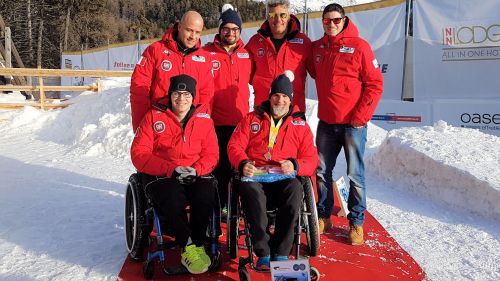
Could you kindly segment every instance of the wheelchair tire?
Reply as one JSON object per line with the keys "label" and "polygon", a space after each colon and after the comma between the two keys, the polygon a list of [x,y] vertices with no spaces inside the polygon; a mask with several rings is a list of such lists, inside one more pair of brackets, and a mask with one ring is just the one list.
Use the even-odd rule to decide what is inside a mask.
{"label": "wheelchair tire", "polygon": [[228,218],[226,223],[227,233],[227,244],[229,251],[229,255],[230,259],[234,259],[237,257],[239,230],[239,202],[238,197],[234,189],[234,181],[229,182],[228,195]]}
{"label": "wheelchair tire", "polygon": [[125,231],[127,248],[130,258],[134,261],[139,262],[143,260],[143,254],[144,248],[148,245],[152,224],[148,220],[146,213],[147,208],[147,201],[144,192],[141,187],[140,178],[138,174],[132,174],[128,180],[125,201]]}
{"label": "wheelchair tire", "polygon": [[319,250],[320,243],[319,224],[314,194],[313,187],[311,180],[307,179],[303,185],[304,189],[304,217],[303,221],[306,226],[306,234],[308,251],[308,255],[313,257],[317,255]]}
{"label": "wheelchair tire", "polygon": [[152,260],[148,260],[144,262],[143,267],[143,275],[144,279],[149,280],[153,279],[154,273],[154,261]]}

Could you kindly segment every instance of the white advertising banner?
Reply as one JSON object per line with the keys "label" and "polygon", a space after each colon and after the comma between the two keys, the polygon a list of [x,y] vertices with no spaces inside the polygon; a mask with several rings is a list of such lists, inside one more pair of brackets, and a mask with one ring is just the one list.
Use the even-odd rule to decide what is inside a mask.
{"label": "white advertising banner", "polygon": [[[402,92],[404,57],[405,31],[405,25],[406,5],[404,0],[399,1],[388,0],[377,2],[377,5],[363,5],[369,8],[357,12],[353,6],[354,12],[350,12],[346,11],[346,14],[358,28],[360,36],[369,42],[379,63],[381,71],[384,77],[384,89],[383,100],[401,100]],[[309,19],[309,37],[314,41],[322,37],[324,34],[320,13],[319,17]],[[308,98],[312,98],[316,99],[316,92],[314,83],[308,82]]]}
{"label": "white advertising banner", "polygon": [[485,133],[500,136],[500,101],[482,101],[460,100],[435,100],[433,103],[433,112],[434,122],[441,120],[445,120],[448,124],[459,127],[477,129]]}
{"label": "white advertising banner", "polygon": [[419,100],[446,99],[500,99],[500,81],[499,77],[500,61],[500,1],[496,0],[470,1],[460,0],[419,0],[414,2],[413,19],[414,98]]}
{"label": "white advertising banner", "polygon": [[125,71],[132,71],[137,63],[139,57],[139,50],[137,44],[134,44],[126,46],[111,48],[109,50],[109,58],[108,62],[109,62],[108,70]]}

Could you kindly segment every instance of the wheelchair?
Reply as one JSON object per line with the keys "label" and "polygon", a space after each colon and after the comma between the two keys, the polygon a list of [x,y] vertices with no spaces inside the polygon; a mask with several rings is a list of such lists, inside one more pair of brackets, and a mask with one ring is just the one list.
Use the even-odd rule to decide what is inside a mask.
{"label": "wheelchair", "polygon": [[[168,234],[162,231],[160,219],[153,207],[151,201],[146,195],[142,185],[141,173],[135,173],[130,176],[127,186],[125,198],[125,235],[128,254],[133,261],[138,262],[143,262],[143,277],[148,280],[153,278],[156,259],[159,260],[162,270],[167,275],[173,275],[189,273],[185,267],[181,265],[177,267],[166,267],[165,250],[172,248],[176,246],[175,241],[164,241],[163,235]],[[212,263],[209,269],[210,273],[215,271],[221,266],[221,254],[219,248],[218,240],[220,229],[220,216],[214,211],[208,226],[206,243],[207,253],[211,259]],[[155,226],[156,232],[154,238],[150,235]],[[150,247],[155,250],[148,250],[146,257],[144,254],[145,250]]]}
{"label": "wheelchair", "polygon": [[[248,263],[251,269],[255,270],[255,266],[253,254],[253,249],[250,237],[249,226],[244,214],[242,210],[238,194],[238,186],[240,182],[239,175],[234,175],[229,184],[228,193],[227,237],[227,245],[229,252],[229,257],[234,260],[237,256],[239,236],[245,236],[245,245],[248,251],[248,257],[240,257],[238,264],[238,273],[240,281],[250,281],[250,276],[246,267]],[[293,250],[295,259],[299,259],[305,257],[313,257],[318,254],[320,243],[319,224],[312,182],[309,177],[298,177],[304,189],[303,196],[303,203],[300,212],[294,235],[294,243]],[[307,253],[304,255],[300,255],[302,233],[305,233],[307,245],[306,246]],[[310,271],[311,281],[319,280],[320,276],[319,272],[315,267],[310,267]],[[277,209],[267,209],[270,224],[271,225]],[[243,219],[244,228],[240,229],[240,224]],[[268,233],[270,226],[268,224]]]}

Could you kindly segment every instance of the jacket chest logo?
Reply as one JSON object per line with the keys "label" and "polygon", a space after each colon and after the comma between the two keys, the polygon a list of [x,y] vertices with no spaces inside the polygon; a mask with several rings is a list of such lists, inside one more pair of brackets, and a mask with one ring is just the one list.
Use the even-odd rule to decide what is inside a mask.
{"label": "jacket chest logo", "polygon": [[163,62],[162,60],[161,67],[164,71],[170,71],[172,68],[172,63],[168,60],[164,60]]}
{"label": "jacket chest logo", "polygon": [[165,123],[162,121],[156,121],[153,126],[154,131],[159,134],[163,132],[164,132],[165,128]]}
{"label": "jacket chest logo", "polygon": [[288,42],[291,42],[289,43],[303,44],[304,40],[301,38],[294,38]]}
{"label": "jacket chest logo", "polygon": [[315,58],[315,63],[318,64],[321,62],[321,55],[316,55]]}
{"label": "jacket chest logo", "polygon": [[249,58],[249,54],[247,53],[239,53],[237,54],[238,58],[244,58],[248,59]]}
{"label": "jacket chest logo", "polygon": [[341,53],[350,53],[350,54],[354,53],[355,49],[356,48],[343,46],[339,49],[340,54]]}
{"label": "jacket chest logo", "polygon": [[259,57],[263,57],[265,54],[265,49],[263,48],[259,48],[257,51],[257,56]]}
{"label": "jacket chest logo", "polygon": [[192,60],[198,62],[204,62],[206,61],[204,56],[196,55],[192,57]]}
{"label": "jacket chest logo", "polygon": [[221,65],[219,61],[217,60],[212,60],[212,69],[214,70],[218,70],[220,69],[220,65]]}
{"label": "jacket chest logo", "polygon": [[258,122],[255,122],[251,123],[250,127],[250,131],[254,134],[258,133],[259,132],[261,128],[259,123]]}

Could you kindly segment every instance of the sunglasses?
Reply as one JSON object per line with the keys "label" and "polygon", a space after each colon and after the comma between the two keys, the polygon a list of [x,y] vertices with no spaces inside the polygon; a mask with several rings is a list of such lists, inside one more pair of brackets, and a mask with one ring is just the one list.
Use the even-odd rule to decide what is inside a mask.
{"label": "sunglasses", "polygon": [[232,28],[226,27],[222,27],[221,31],[224,33],[228,33],[232,32],[237,33],[240,29],[238,27]]}
{"label": "sunglasses", "polygon": [[274,18],[278,17],[282,19],[286,19],[288,17],[288,13],[283,12],[283,13],[270,12],[269,14],[268,12],[268,18]]}
{"label": "sunglasses", "polygon": [[323,18],[322,21],[324,25],[327,25],[331,23],[332,21],[335,24],[339,24],[344,18],[345,17],[340,17],[338,18]]}

